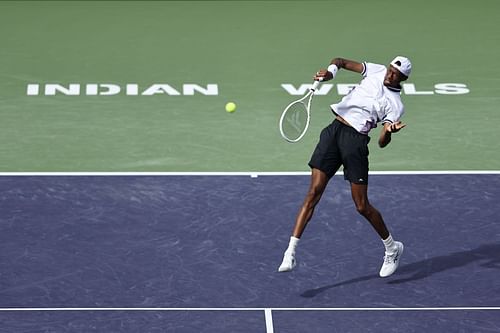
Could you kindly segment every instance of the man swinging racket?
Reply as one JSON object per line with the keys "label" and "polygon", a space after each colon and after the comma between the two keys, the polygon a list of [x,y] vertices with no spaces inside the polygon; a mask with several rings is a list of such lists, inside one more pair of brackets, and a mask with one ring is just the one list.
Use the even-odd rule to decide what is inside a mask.
{"label": "man swinging racket", "polygon": [[387,66],[365,62],[361,63],[336,57],[328,67],[317,72],[314,79],[318,81],[325,81],[333,79],[340,68],[362,74],[363,78],[359,85],[343,98],[339,103],[330,105],[336,119],[321,132],[320,139],[312,155],[309,165],[311,169],[311,183],[303,204],[299,211],[288,247],[284,254],[283,261],[278,270],[282,272],[291,271],[296,265],[295,254],[297,245],[329,181],[343,164],[344,178],[350,182],[352,197],[358,212],[368,220],[381,238],[385,248],[384,261],[379,273],[380,277],[387,277],[393,274],[397,268],[404,248],[402,243],[394,240],[389,232],[379,211],[369,203],[367,194],[368,180],[368,144],[370,140],[368,134],[379,122],[383,124],[378,141],[381,149],[390,143],[392,135],[406,126],[399,120],[405,111],[400,95],[401,87],[400,83],[409,77],[411,70],[411,64],[408,58],[398,56]]}

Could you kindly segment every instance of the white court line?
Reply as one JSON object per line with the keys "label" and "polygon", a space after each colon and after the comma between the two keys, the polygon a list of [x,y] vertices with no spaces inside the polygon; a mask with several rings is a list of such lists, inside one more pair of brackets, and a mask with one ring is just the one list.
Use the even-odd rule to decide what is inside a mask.
{"label": "white court line", "polygon": [[5,311],[27,312],[34,311],[264,311],[266,328],[266,333],[274,333],[274,328],[272,316],[272,311],[479,311],[492,310],[496,311],[500,310],[500,307],[426,307],[409,307],[393,308],[383,307],[363,308],[358,308],[0,308],[0,312]]}
{"label": "white court line", "polygon": [[272,310],[267,308],[267,309],[263,310],[265,311],[266,332],[267,333],[274,333],[274,328],[272,316]]}
{"label": "white court line", "polygon": [[[0,177],[7,176],[248,176],[254,178],[260,176],[303,176],[310,175],[310,171],[300,171],[290,172],[286,171],[282,172],[269,172],[247,171],[245,172],[0,172]],[[434,171],[370,171],[369,175],[463,175],[500,174],[500,170],[438,170]],[[343,171],[339,171],[336,175],[343,175]]]}
{"label": "white court line", "polygon": [[56,308],[0,308],[0,311],[25,312],[36,311],[119,311],[264,311],[270,315],[272,311],[500,311],[500,306],[490,306],[488,307],[342,307],[320,308],[173,308],[151,307],[145,308],[122,307],[108,308],[104,307],[98,308],[66,308],[62,307]]}

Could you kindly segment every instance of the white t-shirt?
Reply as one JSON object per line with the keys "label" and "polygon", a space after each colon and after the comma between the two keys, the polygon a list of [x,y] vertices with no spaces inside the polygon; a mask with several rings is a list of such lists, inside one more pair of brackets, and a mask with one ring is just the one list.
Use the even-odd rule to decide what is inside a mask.
{"label": "white t-shirt", "polygon": [[387,68],[382,65],[364,62],[363,79],[359,85],[350,91],[339,103],[331,105],[332,111],[340,116],[344,119],[354,128],[362,134],[366,134],[380,122],[384,123],[388,122],[393,123],[399,121],[404,112],[404,107],[400,95],[400,89],[386,87],[383,83]]}

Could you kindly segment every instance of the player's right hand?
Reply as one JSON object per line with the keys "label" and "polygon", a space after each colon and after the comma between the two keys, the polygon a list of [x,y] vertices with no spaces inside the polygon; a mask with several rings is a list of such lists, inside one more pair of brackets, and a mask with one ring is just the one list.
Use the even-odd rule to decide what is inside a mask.
{"label": "player's right hand", "polygon": [[318,71],[313,78],[314,80],[322,82],[323,81],[327,81],[332,79],[333,78],[332,73],[328,72],[326,69],[322,69]]}

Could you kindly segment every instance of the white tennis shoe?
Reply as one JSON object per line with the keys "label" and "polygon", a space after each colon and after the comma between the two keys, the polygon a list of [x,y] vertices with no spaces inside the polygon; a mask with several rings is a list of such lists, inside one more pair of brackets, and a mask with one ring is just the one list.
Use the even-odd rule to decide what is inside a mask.
{"label": "white tennis shoe", "polygon": [[284,254],[283,260],[281,264],[278,269],[279,272],[287,272],[291,271],[296,265],[295,253],[286,252]]}
{"label": "white tennis shoe", "polygon": [[395,244],[397,248],[396,252],[388,254],[386,251],[384,258],[384,262],[381,268],[379,273],[380,277],[387,277],[391,275],[395,272],[399,265],[400,261],[404,248],[403,243],[399,242],[396,241]]}

